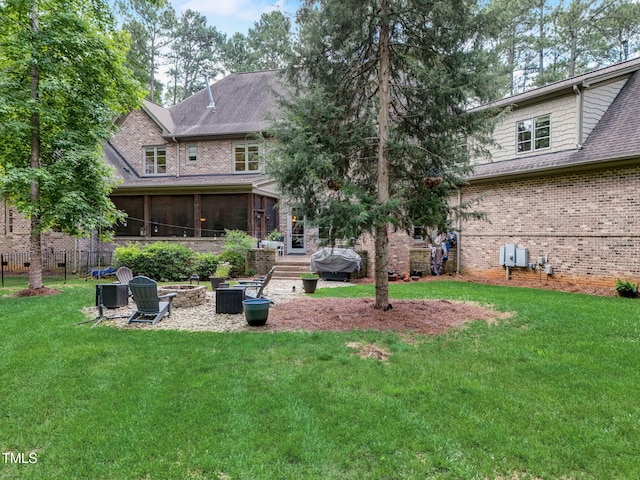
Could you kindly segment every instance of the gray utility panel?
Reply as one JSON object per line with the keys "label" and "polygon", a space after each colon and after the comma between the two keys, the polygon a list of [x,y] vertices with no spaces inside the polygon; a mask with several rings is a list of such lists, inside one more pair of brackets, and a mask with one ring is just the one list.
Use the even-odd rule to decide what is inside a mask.
{"label": "gray utility panel", "polygon": [[529,257],[527,248],[518,248],[516,244],[508,244],[500,247],[500,265],[508,267],[527,267],[529,262],[528,261]]}

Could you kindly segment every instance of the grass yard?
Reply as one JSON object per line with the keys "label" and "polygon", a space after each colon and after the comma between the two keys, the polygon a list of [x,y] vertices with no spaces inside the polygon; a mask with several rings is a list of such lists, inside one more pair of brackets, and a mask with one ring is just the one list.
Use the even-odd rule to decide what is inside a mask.
{"label": "grass yard", "polygon": [[[464,329],[433,338],[364,331],[341,333],[204,333],[130,330],[73,325],[84,319],[79,309],[93,304],[95,289],[91,281],[52,285],[65,291],[59,296],[13,299],[5,295],[20,289],[13,284],[0,290],[0,453],[0,479],[217,479],[356,479],[637,479],[640,475],[640,303],[636,300],[445,281],[391,285],[392,298],[438,298],[479,301],[516,314],[496,326],[474,321]],[[346,344],[350,342],[375,342],[393,353],[387,362],[357,357]],[[319,290],[316,295],[372,296],[372,285]]]}

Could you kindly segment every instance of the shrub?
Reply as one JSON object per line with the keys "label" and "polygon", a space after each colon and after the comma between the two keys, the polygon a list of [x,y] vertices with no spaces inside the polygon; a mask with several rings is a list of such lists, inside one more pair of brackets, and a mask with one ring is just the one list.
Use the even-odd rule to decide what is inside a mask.
{"label": "shrub", "polygon": [[633,282],[620,280],[618,278],[616,281],[615,289],[621,297],[635,298],[637,294],[638,290],[638,284]]}
{"label": "shrub", "polygon": [[231,270],[231,266],[229,263],[225,262],[220,262],[222,263],[219,263],[214,274],[214,277],[226,279],[229,275]]}
{"label": "shrub", "polygon": [[144,266],[142,256],[142,248],[136,244],[128,244],[127,246],[117,247],[114,252],[112,263],[115,269],[117,268],[125,266],[131,269],[134,275],[143,274]]}
{"label": "shrub", "polygon": [[219,262],[226,262],[230,264],[230,268],[229,277],[236,277],[244,275],[246,262],[245,259],[245,255],[235,252],[231,251],[222,252],[219,256]]}
{"label": "shrub", "polygon": [[219,261],[218,256],[214,254],[210,253],[196,253],[193,262],[193,271],[203,279],[207,279],[216,271]]}
{"label": "shrub", "polygon": [[187,247],[177,244],[172,244],[165,242],[158,242],[143,247],[132,245],[116,248],[114,255],[114,266],[128,266],[135,275],[145,275],[159,281],[171,281],[182,280],[190,276],[192,272],[195,253]]}
{"label": "shrub", "polygon": [[240,254],[244,258],[251,249],[254,248],[256,240],[245,232],[240,230],[231,230],[225,229],[225,239],[223,249],[223,253],[231,252]]}

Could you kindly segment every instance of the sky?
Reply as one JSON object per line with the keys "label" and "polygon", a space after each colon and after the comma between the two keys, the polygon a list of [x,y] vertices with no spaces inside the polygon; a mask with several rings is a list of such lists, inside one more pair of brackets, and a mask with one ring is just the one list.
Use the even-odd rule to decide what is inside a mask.
{"label": "sky", "polygon": [[169,0],[178,14],[190,9],[199,12],[207,17],[209,25],[224,33],[229,37],[238,32],[246,35],[248,31],[260,18],[262,14],[278,9],[287,15],[293,20],[296,11],[300,5],[300,0]]}

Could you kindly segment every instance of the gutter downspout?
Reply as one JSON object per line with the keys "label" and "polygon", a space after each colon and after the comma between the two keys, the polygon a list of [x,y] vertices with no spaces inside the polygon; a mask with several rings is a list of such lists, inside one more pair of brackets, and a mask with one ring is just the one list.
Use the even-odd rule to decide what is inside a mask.
{"label": "gutter downspout", "polygon": [[583,137],[583,120],[584,100],[584,96],[582,95],[582,91],[579,85],[574,85],[573,90],[576,95],[576,107],[577,111],[576,122],[576,131],[577,139],[576,146],[578,149],[582,149]]}
{"label": "gutter downspout", "polygon": [[175,136],[171,138],[176,145],[176,158],[177,164],[176,177],[180,178],[180,146],[179,142],[176,138]]}

